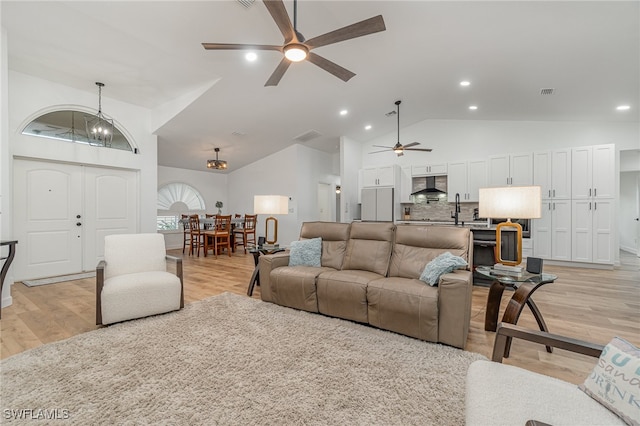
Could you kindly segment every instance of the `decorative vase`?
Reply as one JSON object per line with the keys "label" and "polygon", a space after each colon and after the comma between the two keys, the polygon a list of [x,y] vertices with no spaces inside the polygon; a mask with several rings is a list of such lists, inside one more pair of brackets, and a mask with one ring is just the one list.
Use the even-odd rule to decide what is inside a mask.
{"label": "decorative vase", "polygon": [[221,215],[222,213],[221,209],[219,207],[218,211],[218,215]]}

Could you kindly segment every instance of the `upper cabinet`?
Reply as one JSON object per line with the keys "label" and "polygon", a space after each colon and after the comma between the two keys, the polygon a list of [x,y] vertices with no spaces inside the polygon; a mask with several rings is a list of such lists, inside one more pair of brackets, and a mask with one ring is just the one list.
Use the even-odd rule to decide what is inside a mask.
{"label": "upper cabinet", "polygon": [[415,165],[411,167],[412,175],[416,177],[424,176],[447,175],[447,164],[433,164],[431,165],[421,165],[415,166]]}
{"label": "upper cabinet", "polygon": [[461,202],[478,202],[479,198],[479,188],[487,186],[487,163],[484,159],[467,161],[448,163],[447,186],[448,184],[448,202],[455,202],[455,196],[458,192]]}
{"label": "upper cabinet", "polygon": [[509,154],[497,156],[493,156],[489,158],[488,173],[488,186],[494,187],[503,186],[528,186],[533,184],[533,157],[532,153],[524,153],[522,154]]}
{"label": "upper cabinet", "polygon": [[563,149],[561,150],[547,151],[537,152],[533,154],[533,184],[541,186],[541,194],[543,199],[571,199],[571,149]]}
{"label": "upper cabinet", "polygon": [[397,166],[393,165],[391,166],[387,166],[363,169],[362,176],[362,188],[373,187],[393,187],[396,182],[396,174]]}
{"label": "upper cabinet", "polygon": [[572,150],[572,197],[574,200],[592,198],[614,198],[615,188],[615,145],[611,144],[574,148]]}

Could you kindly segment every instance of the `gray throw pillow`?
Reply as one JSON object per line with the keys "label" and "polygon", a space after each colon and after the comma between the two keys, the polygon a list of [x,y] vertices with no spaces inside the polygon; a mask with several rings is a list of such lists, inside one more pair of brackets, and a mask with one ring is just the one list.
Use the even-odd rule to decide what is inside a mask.
{"label": "gray throw pillow", "polygon": [[438,284],[440,276],[443,274],[452,272],[455,269],[467,267],[468,263],[463,258],[453,255],[449,252],[445,252],[435,258],[426,265],[420,277],[420,280],[425,282],[432,286],[434,286]]}
{"label": "gray throw pillow", "polygon": [[318,237],[310,239],[297,241],[292,242],[290,249],[289,266],[310,266],[321,267],[322,239]]}

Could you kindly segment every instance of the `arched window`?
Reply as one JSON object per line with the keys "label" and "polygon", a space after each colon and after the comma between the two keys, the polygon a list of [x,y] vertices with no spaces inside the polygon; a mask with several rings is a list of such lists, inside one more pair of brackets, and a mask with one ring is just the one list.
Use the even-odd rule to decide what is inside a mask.
{"label": "arched window", "polygon": [[25,128],[22,133],[28,135],[52,139],[116,149],[129,151],[133,151],[132,146],[122,132],[114,126],[111,141],[107,143],[96,141],[88,136],[86,123],[91,120],[98,117],[90,113],[73,110],[61,110],[44,114],[30,122]]}
{"label": "arched window", "polygon": [[206,206],[203,198],[197,190],[188,184],[176,182],[167,184],[159,188],[158,193],[157,207],[158,211],[157,222],[157,229],[162,230],[172,230],[179,229],[179,223],[180,215],[206,210]]}

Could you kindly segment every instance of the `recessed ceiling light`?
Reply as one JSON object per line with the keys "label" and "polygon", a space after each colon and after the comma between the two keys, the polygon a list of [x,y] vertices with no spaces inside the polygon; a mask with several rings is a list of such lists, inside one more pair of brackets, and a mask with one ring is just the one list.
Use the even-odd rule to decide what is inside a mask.
{"label": "recessed ceiling light", "polygon": [[461,81],[460,83],[460,87],[461,86],[465,87],[470,85],[470,82],[465,80],[466,81]]}
{"label": "recessed ceiling light", "polygon": [[339,114],[343,116],[348,114],[348,111],[346,110],[341,110],[340,112],[341,113]]}
{"label": "recessed ceiling light", "polygon": [[245,55],[245,59],[248,61],[252,62],[256,60],[257,58],[257,54],[254,52],[249,52]]}
{"label": "recessed ceiling light", "polygon": [[621,105],[617,107],[616,106],[616,110],[621,111],[626,111],[630,109],[630,106],[628,105]]}
{"label": "recessed ceiling light", "polygon": [[366,125],[365,128],[365,130],[369,130],[373,127],[370,125]]}
{"label": "recessed ceiling light", "polygon": [[475,105],[471,105],[470,107],[469,105],[469,110],[476,110],[479,108]]}

